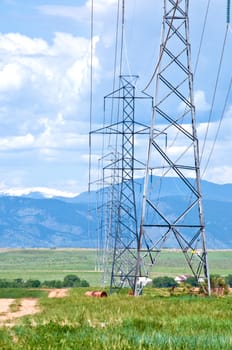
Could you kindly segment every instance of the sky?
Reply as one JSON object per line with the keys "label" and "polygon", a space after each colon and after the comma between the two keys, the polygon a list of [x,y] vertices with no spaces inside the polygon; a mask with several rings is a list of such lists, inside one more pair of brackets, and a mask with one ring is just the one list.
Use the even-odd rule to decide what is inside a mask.
{"label": "sky", "polygon": [[[98,127],[103,117],[103,101],[105,96],[112,91],[114,72],[117,0],[94,0],[92,69],[93,87],[90,89],[91,37],[91,0],[0,0],[0,170],[0,191],[12,194],[19,194],[31,191],[45,191],[49,194],[72,196],[88,190],[89,171],[90,90],[92,92],[92,125]],[[123,74],[139,74],[137,89],[142,90],[149,80],[156,64],[159,50],[163,0],[131,0],[125,2],[125,42],[123,58]],[[203,142],[211,107],[226,27],[226,0],[211,0],[201,50],[194,80],[194,91],[199,142]],[[231,77],[231,28],[229,28],[209,128],[203,167],[207,159],[207,151],[211,149],[220,123],[220,128],[211,159],[207,168],[203,173],[203,179],[217,183],[232,183],[232,140],[231,136],[232,124],[232,93],[230,93],[224,113],[223,108]],[[190,1],[190,36],[192,55],[192,64],[195,68],[208,0]],[[222,113],[224,118],[220,121]]]}

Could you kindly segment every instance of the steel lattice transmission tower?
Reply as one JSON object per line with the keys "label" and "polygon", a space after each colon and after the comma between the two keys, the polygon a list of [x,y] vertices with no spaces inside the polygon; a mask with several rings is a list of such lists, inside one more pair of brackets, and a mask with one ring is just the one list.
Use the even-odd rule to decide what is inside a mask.
{"label": "steel lattice transmission tower", "polygon": [[[141,203],[136,196],[136,184],[135,173],[142,171],[142,175],[144,175],[146,164],[137,157],[138,152],[135,145],[137,140],[143,138],[147,140],[149,136],[149,132],[150,128],[146,125],[135,120],[135,105],[137,100],[150,100],[150,113],[152,109],[152,98],[145,94],[136,97],[135,86],[138,76],[121,75],[120,78],[120,88],[105,96],[105,112],[107,102],[112,106],[113,104],[116,113],[108,118],[104,116],[105,126],[92,132],[93,136],[100,134],[105,138],[103,149],[103,157],[101,158],[102,176],[100,177],[101,191],[101,199],[99,207],[99,216],[100,220],[99,231],[104,240],[105,247],[103,256],[104,274],[105,283],[109,280],[111,292],[120,288],[128,286],[134,290],[135,283],[137,278],[136,274],[137,264],[137,252],[139,232],[139,218],[141,215]],[[140,111],[144,116],[144,111]],[[107,118],[111,121],[106,122]]]}
{"label": "steel lattice transmission tower", "polygon": [[[191,57],[189,39],[189,0],[164,0],[164,11],[162,37],[159,59],[154,73],[155,81],[155,97],[150,136],[143,200],[142,216],[139,237],[137,270],[135,275],[139,276],[148,274],[148,265],[154,266],[157,262],[157,257],[164,247],[175,247],[181,249],[192,274],[198,281],[202,279],[208,284],[207,290],[210,295],[210,287],[207,257],[204,218],[202,204],[202,198],[200,177],[199,147],[196,129],[195,110],[193,92],[193,75],[191,69]],[[171,177],[173,182],[173,189],[167,188],[166,177]],[[178,201],[174,201],[172,195],[175,187],[179,194]],[[159,175],[158,181],[152,174]],[[166,196],[166,203],[162,200]],[[137,288],[136,293],[140,293]]]}

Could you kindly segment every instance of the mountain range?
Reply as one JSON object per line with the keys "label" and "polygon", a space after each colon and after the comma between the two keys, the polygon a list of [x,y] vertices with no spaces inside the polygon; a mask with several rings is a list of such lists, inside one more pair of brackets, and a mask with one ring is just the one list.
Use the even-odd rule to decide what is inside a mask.
{"label": "mountain range", "polygon": [[[31,192],[25,195],[17,196],[0,194],[0,247],[20,248],[37,247],[46,247],[50,248],[59,247],[74,247],[87,248],[96,247],[97,242],[96,233],[96,225],[95,218],[89,214],[89,203],[91,200],[91,206],[95,205],[97,194],[96,192],[90,193],[84,192],[73,198],[67,197],[59,197],[47,198],[42,192]],[[203,200],[208,248],[213,249],[232,249],[232,184],[221,185],[212,183],[206,181],[202,181]],[[166,181],[165,191],[161,200],[168,205],[174,213],[180,194],[172,185],[172,178],[167,178]]]}

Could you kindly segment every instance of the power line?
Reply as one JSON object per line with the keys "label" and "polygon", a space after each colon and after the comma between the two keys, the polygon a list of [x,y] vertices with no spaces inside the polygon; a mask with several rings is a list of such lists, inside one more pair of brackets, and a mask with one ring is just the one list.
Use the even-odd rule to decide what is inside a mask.
{"label": "power line", "polygon": [[[92,122],[93,102],[93,34],[94,30],[93,26],[94,20],[94,10],[93,1],[95,0],[91,0],[91,5],[90,24],[90,38],[91,42],[90,49],[90,86],[89,113],[89,130],[91,133],[92,129]],[[90,192],[91,174],[92,150],[91,139],[91,135],[89,132],[89,177],[88,188],[88,192]]]}
{"label": "power line", "polygon": [[214,107],[217,90],[220,76],[222,65],[227,38],[229,27],[227,24],[226,28],[223,43],[218,69],[216,79],[213,95],[211,106],[208,118],[207,126],[202,149],[200,157],[200,163],[201,163],[205,148],[210,125],[213,113],[213,109]]}
{"label": "power line", "polygon": [[120,60],[120,75],[119,73],[120,77],[122,74],[122,62],[123,56],[124,40],[124,33],[125,17],[125,0],[122,0],[122,15],[121,32],[121,43]]}
{"label": "power line", "polygon": [[230,22],[230,9],[231,1],[229,0],[227,0],[227,24],[231,23]]}
{"label": "power line", "polygon": [[212,0],[208,0],[206,11],[204,19],[202,32],[201,35],[200,42],[198,50],[197,57],[194,70],[194,74],[195,76],[196,72],[197,69],[200,56],[200,54],[203,42],[204,35],[205,33],[206,25],[208,17],[209,9],[211,1]]}
{"label": "power line", "polygon": [[220,130],[223,119],[225,114],[226,108],[230,94],[232,85],[232,79],[231,77],[230,81],[226,96],[222,112],[219,122],[218,126],[213,142],[213,144],[210,151],[205,167],[203,172],[202,174],[203,176],[208,166],[212,156],[215,146]]}
{"label": "power line", "polygon": [[175,5],[174,8],[173,13],[173,17],[171,18],[170,27],[168,30],[167,34],[161,49],[160,52],[159,56],[158,61],[155,68],[153,73],[149,81],[145,87],[142,91],[143,92],[144,92],[148,89],[155,77],[159,67],[160,67],[160,62],[161,62],[164,51],[164,49],[166,46],[169,36],[171,29],[175,16],[175,14],[179,4],[179,0],[177,0]]}

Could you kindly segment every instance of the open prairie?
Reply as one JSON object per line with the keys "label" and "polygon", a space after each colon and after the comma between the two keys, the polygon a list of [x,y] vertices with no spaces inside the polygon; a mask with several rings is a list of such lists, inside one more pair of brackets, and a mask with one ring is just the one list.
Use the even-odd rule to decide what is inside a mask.
{"label": "open prairie", "polygon": [[[40,281],[57,279],[55,280],[62,280],[66,274],[75,274],[89,282],[91,286],[101,286],[102,274],[103,273],[96,271],[96,250],[92,249],[0,249],[0,279],[4,278],[15,279],[13,278],[34,279],[39,279]],[[162,275],[175,276],[181,274],[189,273],[189,270],[185,262],[183,254],[177,251],[164,250],[159,257],[158,263],[151,275],[152,277]],[[228,250],[222,251],[209,251],[209,266],[211,274],[227,275],[232,273],[232,251]]]}
{"label": "open prairie", "polygon": [[[77,275],[89,281],[92,287],[88,288],[73,288],[64,290],[16,289],[1,288],[0,294],[0,348],[5,350],[22,349],[49,350],[64,349],[112,350],[117,349],[130,350],[134,349],[149,350],[165,350],[169,349],[182,350],[219,350],[228,350],[232,348],[232,294],[221,297],[215,296],[209,297],[187,294],[190,292],[173,292],[169,289],[163,289],[145,288],[142,296],[138,297],[129,296],[127,290],[104,298],[96,298],[85,296],[86,291],[95,289],[100,290],[100,273],[95,271],[96,251],[92,250],[74,249],[53,250],[45,249],[16,249],[14,250],[1,250],[0,257],[0,278],[37,278],[41,280],[56,279],[61,279],[69,273]],[[153,275],[173,275],[186,272],[181,253],[174,251],[165,251],[160,258],[160,263]],[[232,251],[209,252],[209,260],[212,273],[227,275],[231,273]]]}
{"label": "open prairie", "polygon": [[[145,290],[143,295],[139,297],[133,297],[126,294],[114,295],[103,298],[95,298],[84,296],[86,289],[80,288],[78,289],[70,289],[68,295],[61,298],[50,298],[44,295],[38,299],[33,298],[25,310],[25,299],[14,302],[14,310],[9,313],[6,309],[1,317],[2,323],[0,329],[0,348],[6,350],[20,349],[50,350],[62,349],[69,350],[83,349],[94,350],[112,350],[117,349],[130,350],[134,349],[149,350],[172,350],[194,350],[198,349],[205,350],[228,350],[232,348],[232,310],[231,305],[232,299],[230,295],[223,297],[208,297],[185,295],[171,295],[162,291],[164,295],[159,295],[152,289]],[[28,306],[33,312],[28,315]],[[9,305],[13,300],[8,300]]]}

